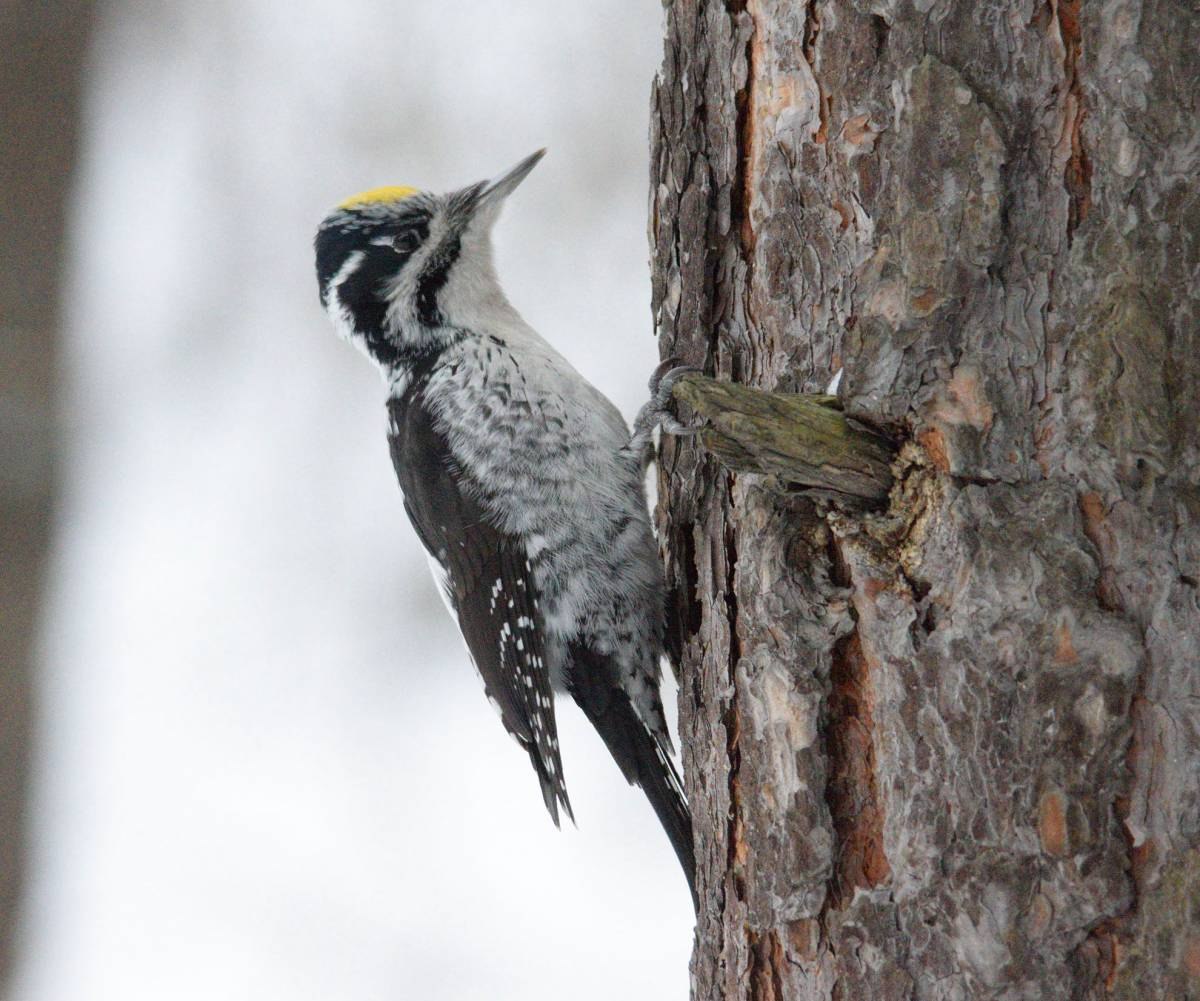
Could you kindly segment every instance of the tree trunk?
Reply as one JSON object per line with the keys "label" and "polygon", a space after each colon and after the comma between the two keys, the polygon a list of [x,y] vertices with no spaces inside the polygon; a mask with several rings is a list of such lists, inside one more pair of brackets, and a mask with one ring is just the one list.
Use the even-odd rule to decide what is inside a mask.
{"label": "tree trunk", "polygon": [[1031,2],[678,0],[667,8],[665,58],[652,109],[654,306],[662,356],[677,355],[721,379],[773,391],[817,392],[841,365],[844,412],[902,444],[889,500],[864,512],[726,468],[695,439],[667,439],[661,460],[661,524],[682,637],[681,732],[696,829],[701,905],[692,980],[696,999],[1183,999],[1200,997],[1200,401],[1200,14],[1194,4],[1133,0]]}
{"label": "tree trunk", "polygon": [[24,852],[32,730],[35,646],[54,497],[55,395],[60,290],[70,173],[76,154],[83,59],[92,5],[84,0],[53,0],[41,3],[0,4],[0,226],[0,992],[11,972],[18,901],[23,888]]}

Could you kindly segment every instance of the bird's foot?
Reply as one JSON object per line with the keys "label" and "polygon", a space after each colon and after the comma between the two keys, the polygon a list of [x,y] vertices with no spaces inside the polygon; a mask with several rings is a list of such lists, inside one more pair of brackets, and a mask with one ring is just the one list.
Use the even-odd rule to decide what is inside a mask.
{"label": "bird's foot", "polygon": [[669,358],[658,365],[652,374],[649,383],[651,398],[641,409],[635,419],[629,449],[640,458],[643,466],[647,466],[653,454],[653,431],[657,426],[665,433],[680,436],[689,436],[698,433],[702,428],[686,425],[679,421],[673,411],[672,391],[679,379],[688,374],[700,372],[698,367],[682,364],[678,358]]}
{"label": "bird's foot", "polygon": [[641,410],[635,422],[635,434],[638,427],[644,425],[649,432],[656,426],[661,427],[664,432],[676,435],[693,435],[702,428],[683,424],[674,416],[672,395],[675,384],[685,375],[702,372],[701,368],[683,363],[680,359],[673,357],[665,360],[656,367],[649,380],[651,399]]}

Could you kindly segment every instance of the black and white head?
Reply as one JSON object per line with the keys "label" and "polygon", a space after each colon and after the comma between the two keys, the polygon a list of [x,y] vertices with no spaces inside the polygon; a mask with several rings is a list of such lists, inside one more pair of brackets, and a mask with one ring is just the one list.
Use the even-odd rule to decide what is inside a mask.
{"label": "black and white head", "polygon": [[346,199],[322,222],[315,239],[316,265],[320,297],[339,335],[357,345],[387,371],[408,364],[434,349],[456,330],[476,330],[498,311],[512,311],[498,284],[493,267],[490,234],[504,200],[529,173],[545,153],[541,149],[498,177],[441,196],[407,187],[376,188]]}

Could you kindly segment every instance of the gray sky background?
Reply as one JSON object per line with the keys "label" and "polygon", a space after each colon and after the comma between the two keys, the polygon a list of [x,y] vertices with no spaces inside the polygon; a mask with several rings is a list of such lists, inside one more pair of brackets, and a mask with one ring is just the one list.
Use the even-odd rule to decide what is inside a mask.
{"label": "gray sky background", "polygon": [[581,829],[553,830],[531,771],[487,706],[404,516],[384,441],[383,386],[362,357],[335,339],[318,305],[311,258],[311,234],[329,206],[357,190],[390,182],[445,189],[490,176],[544,144],[550,153],[513,198],[498,229],[498,265],[511,298],[533,324],[632,416],[656,358],[650,322],[646,235],[648,96],[660,49],[660,5],[652,0],[397,3],[231,0],[203,4],[113,2],[102,20],[91,72],[83,166],[75,195],[73,262],[66,348],[67,483],[47,630],[33,882],[15,1001],[397,999],[686,998],[691,906],[673,855],[641,794],[629,789],[576,710],[561,708],[564,765]]}

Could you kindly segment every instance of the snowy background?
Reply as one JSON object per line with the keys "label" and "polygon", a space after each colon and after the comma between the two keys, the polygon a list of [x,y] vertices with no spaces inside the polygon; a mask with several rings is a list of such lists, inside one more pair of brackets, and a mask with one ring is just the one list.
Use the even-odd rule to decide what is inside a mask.
{"label": "snowy background", "polygon": [[90,69],[83,156],[75,189],[64,386],[68,473],[46,631],[32,881],[14,1001],[395,999],[686,998],[691,906],[676,861],[642,794],[630,789],[575,709],[560,707],[564,762],[580,828],[556,832],[545,814],[534,776],[483,698],[402,511],[384,440],[382,385],[359,354],[335,339],[318,305],[311,258],[312,231],[330,206],[352,192],[388,182],[447,189],[493,175],[544,144],[550,153],[511,200],[498,230],[498,265],[512,301],[630,416],[656,360],[650,324],[646,236],[648,99],[660,49],[660,5],[652,0],[397,3],[231,0],[203,3],[112,2],[104,9]]}

